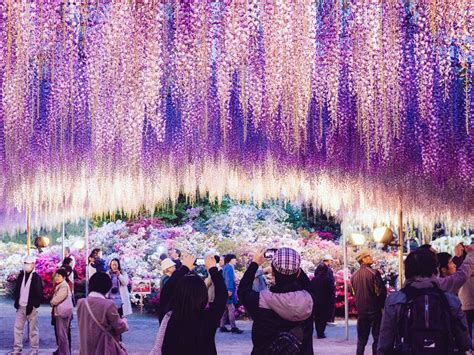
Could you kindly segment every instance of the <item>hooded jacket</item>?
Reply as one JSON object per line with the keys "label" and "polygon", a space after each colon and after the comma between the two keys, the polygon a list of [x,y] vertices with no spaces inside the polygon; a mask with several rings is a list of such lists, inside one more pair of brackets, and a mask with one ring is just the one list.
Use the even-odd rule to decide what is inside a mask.
{"label": "hooded jacket", "polygon": [[302,351],[299,354],[313,354],[313,348],[312,339],[313,327],[312,316],[314,309],[315,302],[311,293],[307,291],[309,284],[309,280],[305,273],[301,271],[299,278],[293,283],[282,285],[275,285],[271,289],[258,292],[253,291],[252,287],[258,267],[256,263],[252,262],[245,273],[240,283],[238,290],[238,295],[240,300],[247,310],[253,319],[252,334],[253,349],[252,354],[262,354],[278,336],[282,332],[289,331],[300,325],[303,331]]}
{"label": "hooded jacket", "polygon": [[[398,291],[391,294],[386,301],[380,330],[377,355],[391,354],[394,345],[398,324],[402,315],[402,307],[407,301],[406,295],[402,291]],[[445,292],[446,298],[450,307],[452,332],[455,337],[455,343],[459,348],[460,351],[466,351],[470,349],[471,345],[471,341],[465,316],[461,309],[461,304],[459,300],[455,295]],[[440,287],[439,282],[437,277],[434,276],[430,278],[416,278],[412,280],[407,280],[406,285],[419,289],[428,288],[435,286]]]}
{"label": "hooded jacket", "polygon": [[[32,312],[33,308],[38,308],[43,300],[43,285],[41,277],[35,272],[31,272],[29,277],[33,277],[32,278],[26,310],[26,315],[28,315]],[[21,270],[16,282],[14,292],[14,307],[19,310],[19,303],[21,286],[25,272]]]}

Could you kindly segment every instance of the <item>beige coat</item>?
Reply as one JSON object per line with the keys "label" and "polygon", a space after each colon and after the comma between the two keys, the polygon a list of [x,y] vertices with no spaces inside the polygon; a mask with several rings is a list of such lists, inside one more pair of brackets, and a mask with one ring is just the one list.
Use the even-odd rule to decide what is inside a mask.
{"label": "beige coat", "polygon": [[79,299],[77,308],[78,324],[80,339],[80,355],[104,355],[102,354],[112,355],[119,354],[119,350],[117,344],[112,338],[109,334],[117,336],[122,333],[128,330],[128,326],[125,320],[121,319],[119,315],[116,307],[113,301],[103,298],[88,296],[87,300],[94,315],[97,320],[109,333],[107,334],[94,322],[88,310],[84,299]]}
{"label": "beige coat", "polygon": [[52,298],[50,303],[53,307],[54,316],[57,316],[57,308],[56,306],[63,302],[68,296],[69,288],[69,286],[66,281],[62,281],[62,282],[56,285],[53,297]]}

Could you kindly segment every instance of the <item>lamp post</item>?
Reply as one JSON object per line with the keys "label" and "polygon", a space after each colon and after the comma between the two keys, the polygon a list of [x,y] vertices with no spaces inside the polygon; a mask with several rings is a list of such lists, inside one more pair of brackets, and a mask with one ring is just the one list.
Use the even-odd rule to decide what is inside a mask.
{"label": "lamp post", "polygon": [[31,243],[31,216],[30,207],[27,207],[26,214],[27,232],[27,253],[28,257],[30,255]]}
{"label": "lamp post", "polygon": [[86,275],[85,290],[85,294],[87,298],[88,293],[89,285],[88,287],[89,279],[89,262],[88,258],[89,254],[89,221],[87,216],[85,219],[85,238],[86,256],[85,254],[86,260]]}

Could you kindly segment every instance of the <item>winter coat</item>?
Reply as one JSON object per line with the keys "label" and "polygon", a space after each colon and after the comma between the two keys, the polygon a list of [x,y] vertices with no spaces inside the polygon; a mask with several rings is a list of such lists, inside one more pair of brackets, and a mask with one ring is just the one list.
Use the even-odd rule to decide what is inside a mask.
{"label": "winter coat", "polygon": [[333,274],[331,269],[327,266],[327,272],[316,275],[311,282],[311,290],[314,296],[315,302],[315,316],[324,319],[330,320],[333,314],[334,309],[335,305],[335,282]]}
{"label": "winter coat", "polygon": [[182,266],[178,269],[176,269],[160,291],[160,298],[157,312],[160,324],[166,314],[170,309],[170,305],[177,282],[184,276],[190,272],[187,266]]}
{"label": "winter coat", "polygon": [[[78,304],[77,311],[80,340],[80,355],[101,355],[105,354],[112,355],[119,354],[117,343],[111,337],[116,336],[128,330],[128,326],[125,320],[120,318],[116,306],[113,301],[102,297],[93,297],[93,292],[85,299],[79,299]],[[96,323],[91,316],[85,303],[86,299],[89,304],[91,310],[95,317],[102,326],[110,334],[106,334]]]}
{"label": "winter coat", "polygon": [[459,293],[459,297],[462,304],[462,310],[465,311],[474,310],[474,274],[472,274],[460,290]]}
{"label": "winter coat", "polygon": [[[32,312],[33,308],[38,308],[43,300],[43,283],[41,278],[36,272],[32,272],[29,277],[33,277],[31,283],[26,311],[27,316]],[[22,270],[17,278],[13,295],[14,297],[14,307],[19,310],[19,303],[21,287],[23,280],[24,275],[24,271]]]}
{"label": "winter coat", "polygon": [[[183,321],[176,320],[172,314],[168,324],[165,333],[162,349],[162,355],[184,354],[189,355],[210,355],[217,354],[215,343],[215,334],[226,305],[227,293],[223,277],[216,267],[209,269],[209,273],[215,288],[215,296],[214,300],[207,309],[203,309],[195,320],[191,317]],[[176,271],[168,282],[173,288],[177,281],[183,278],[185,274],[179,274],[175,277]],[[167,289],[171,291],[173,297],[174,289]],[[181,269],[188,268],[182,265]]]}
{"label": "winter coat", "polygon": [[444,277],[439,277],[439,284],[441,289],[447,292],[450,292],[454,294],[458,294],[458,292],[474,271],[474,252],[469,252],[464,260],[461,265],[454,274]]}
{"label": "winter coat", "polygon": [[370,266],[363,265],[351,276],[351,282],[355,297],[355,303],[357,308],[358,314],[369,315],[379,312],[383,309],[385,300],[387,295],[387,292],[379,271],[372,269]]}
{"label": "winter coat", "polygon": [[70,290],[70,286],[65,280],[60,283],[55,285],[54,294],[50,302],[51,306],[53,306],[53,314],[54,316],[58,316],[57,311],[57,305],[58,305],[64,301],[69,296]]}
{"label": "winter coat", "polygon": [[[383,314],[378,343],[378,355],[390,354],[393,349],[397,330],[402,312],[402,307],[407,301],[406,294],[400,290],[391,294],[386,300]],[[466,317],[462,311],[460,301],[455,295],[445,292],[446,297],[450,308],[450,312],[453,320],[451,326],[453,327],[452,332],[455,337],[455,342],[459,349],[463,351],[470,349],[471,345],[471,341],[467,325]],[[418,289],[428,288],[432,288],[434,283],[439,287],[438,277],[432,277],[430,278],[417,278],[413,280],[408,280],[406,284]]]}
{"label": "winter coat", "polygon": [[235,276],[235,271],[233,266],[229,264],[227,264],[223,266],[222,273],[225,281],[226,287],[229,292],[232,292],[232,295],[228,297],[227,304],[236,304],[237,302],[237,298]]}
{"label": "winter coat", "polygon": [[284,285],[276,285],[269,289],[261,292],[256,292],[252,290],[252,286],[258,267],[256,263],[252,262],[248,268],[240,282],[238,292],[239,298],[253,319],[252,334],[253,349],[251,354],[255,355],[264,353],[281,332],[286,332],[291,330],[298,326],[303,327],[303,333],[302,350],[299,354],[313,354],[313,345],[312,341],[313,325],[312,316],[314,309],[314,302],[312,294],[306,290],[309,288],[309,280],[302,270],[297,281]]}
{"label": "winter coat", "polygon": [[123,317],[129,315],[133,313],[131,304],[129,291],[128,288],[129,278],[127,274],[123,272],[122,271],[118,278],[120,284],[119,289],[120,294],[122,302]]}

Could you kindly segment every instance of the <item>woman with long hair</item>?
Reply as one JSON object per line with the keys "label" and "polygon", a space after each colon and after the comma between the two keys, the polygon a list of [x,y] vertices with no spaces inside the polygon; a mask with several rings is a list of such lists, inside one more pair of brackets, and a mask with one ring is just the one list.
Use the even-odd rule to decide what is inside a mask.
{"label": "woman with long hair", "polygon": [[109,272],[108,272],[112,282],[112,287],[107,296],[107,298],[112,300],[116,304],[120,317],[126,316],[132,313],[130,298],[128,289],[128,285],[129,279],[127,274],[122,270],[120,262],[118,258],[113,258],[109,263]]}
{"label": "woman with long hair", "polygon": [[205,260],[205,266],[211,276],[215,289],[215,295],[214,302],[207,307],[208,301],[208,295],[207,288],[202,278],[191,272],[194,268],[195,257],[185,256],[182,262],[183,266],[172,275],[167,285],[164,297],[170,301],[168,310],[162,319],[159,331],[151,354],[217,354],[215,344],[215,334],[226,305],[227,297],[227,292],[223,278],[216,266],[216,261],[213,255],[208,255]]}

